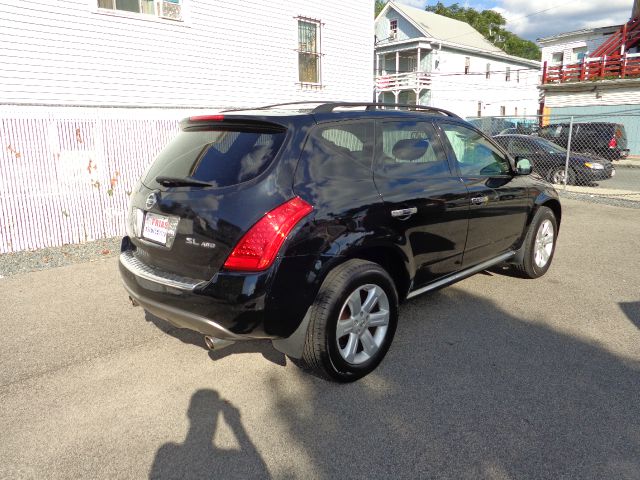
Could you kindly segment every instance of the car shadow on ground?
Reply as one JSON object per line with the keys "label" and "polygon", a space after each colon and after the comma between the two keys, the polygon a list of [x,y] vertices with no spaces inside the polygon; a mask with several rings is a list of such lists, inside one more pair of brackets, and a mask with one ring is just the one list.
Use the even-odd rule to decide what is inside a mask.
{"label": "car shadow on ground", "polygon": [[[341,385],[328,383],[292,369],[285,375],[273,373],[270,383],[278,421],[284,424],[292,442],[303,449],[319,478],[476,478],[499,479],[526,478],[637,479],[640,471],[640,363],[637,358],[620,357],[604,349],[601,343],[589,342],[550,327],[544,318],[523,318],[497,307],[491,300],[451,287],[405,303],[402,309],[396,337],[387,357],[376,371],[356,383]],[[638,307],[633,305],[624,311],[635,312]],[[292,381],[300,388],[291,389]]]}
{"label": "car shadow on ground", "polygon": [[[239,410],[221,397],[214,389],[200,389],[193,394],[187,414],[190,424],[186,438],[182,444],[170,442],[161,446],[156,453],[149,475],[151,479],[169,478],[174,479],[191,479],[214,478],[227,479],[270,478],[266,465],[243,427]],[[213,440],[222,418],[228,426],[240,448],[236,449],[223,449],[215,447]]]}
{"label": "car shadow on ground", "polygon": [[636,302],[623,302],[619,304],[621,309],[632,323],[640,330],[640,301]]}
{"label": "car shadow on ground", "polygon": [[250,353],[261,353],[265,359],[277,365],[286,366],[286,356],[273,348],[271,341],[267,340],[241,341],[220,349],[210,350],[205,344],[203,335],[191,330],[177,328],[166,321],[145,310],[145,319],[153,324],[160,330],[184,343],[197,346],[209,352],[209,357],[213,360],[219,360],[230,355]]}

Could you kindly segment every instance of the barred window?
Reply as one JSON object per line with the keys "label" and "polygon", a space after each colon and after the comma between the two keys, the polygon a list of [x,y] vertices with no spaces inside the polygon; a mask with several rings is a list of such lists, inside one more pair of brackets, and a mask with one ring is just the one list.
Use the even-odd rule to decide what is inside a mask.
{"label": "barred window", "polygon": [[298,60],[299,82],[310,84],[321,84],[321,61],[320,38],[320,22],[308,20],[298,20]]}
{"label": "barred window", "polygon": [[183,0],[163,0],[159,1],[151,0],[97,0],[98,9],[122,11],[151,15],[163,18],[174,20],[182,21],[182,6]]}

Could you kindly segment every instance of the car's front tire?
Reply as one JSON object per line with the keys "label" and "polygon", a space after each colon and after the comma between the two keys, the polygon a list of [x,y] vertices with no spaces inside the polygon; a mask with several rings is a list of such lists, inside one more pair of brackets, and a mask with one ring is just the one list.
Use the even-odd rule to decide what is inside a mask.
{"label": "car's front tire", "polygon": [[519,276],[532,279],[540,277],[546,273],[550,266],[555,252],[558,228],[556,216],[551,209],[542,205],[537,210],[531,223],[522,247],[522,253],[519,263],[513,265],[514,269]]}
{"label": "car's front tire", "polygon": [[556,167],[549,171],[548,177],[548,181],[553,184],[565,185],[574,185],[576,182],[576,175],[572,168],[568,168],[565,176],[565,167]]}
{"label": "car's front tire", "polygon": [[341,382],[353,381],[363,377],[375,369],[387,353],[396,329],[398,314],[398,298],[394,284],[388,273],[378,264],[358,259],[352,259],[338,266],[327,275],[310,310],[310,321],[308,326],[302,358],[294,363],[323,378]]}

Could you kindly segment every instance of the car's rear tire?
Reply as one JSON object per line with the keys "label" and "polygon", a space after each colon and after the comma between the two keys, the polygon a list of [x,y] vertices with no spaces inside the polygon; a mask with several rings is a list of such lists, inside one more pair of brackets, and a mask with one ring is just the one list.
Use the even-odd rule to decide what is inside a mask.
{"label": "car's rear tire", "polygon": [[[548,180],[550,183],[564,185],[565,183],[565,167],[556,167],[549,171]],[[566,184],[571,185],[575,184],[576,180],[576,175],[574,171],[569,167],[566,173]]]}
{"label": "car's rear tire", "polygon": [[557,220],[552,210],[544,206],[540,206],[536,212],[529,228],[522,247],[523,250],[520,262],[514,265],[513,268],[520,277],[533,279],[540,277],[546,273],[550,266],[555,252],[558,228],[557,227]]}
{"label": "car's rear tire", "polygon": [[358,259],[352,259],[340,265],[330,272],[324,281],[313,304],[310,308],[310,320],[306,335],[302,358],[294,361],[298,366],[326,379],[342,382],[350,382],[363,377],[375,369],[387,353],[396,329],[398,313],[398,298],[394,284],[388,273],[378,264]]}

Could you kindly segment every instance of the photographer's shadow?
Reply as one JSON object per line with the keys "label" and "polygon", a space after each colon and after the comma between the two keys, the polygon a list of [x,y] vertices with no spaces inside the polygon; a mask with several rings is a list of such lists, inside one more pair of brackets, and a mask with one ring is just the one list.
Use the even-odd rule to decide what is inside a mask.
{"label": "photographer's shadow", "polygon": [[[185,441],[181,444],[172,442],[162,445],[157,452],[149,475],[150,479],[187,479],[222,478],[226,479],[271,478],[266,466],[243,427],[238,409],[225,400],[221,399],[216,391],[208,389],[197,390],[192,397],[188,411],[190,426]],[[231,430],[239,446],[239,449],[226,449],[217,447],[212,443],[218,427],[221,415]]]}

